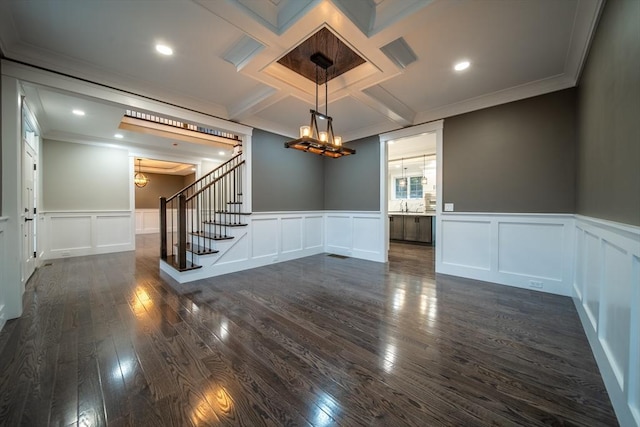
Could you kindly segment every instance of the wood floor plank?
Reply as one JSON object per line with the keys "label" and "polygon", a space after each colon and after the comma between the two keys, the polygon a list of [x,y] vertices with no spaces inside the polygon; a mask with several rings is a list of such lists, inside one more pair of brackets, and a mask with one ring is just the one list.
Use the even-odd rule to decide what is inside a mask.
{"label": "wood floor plank", "polygon": [[72,329],[62,334],[58,352],[56,375],[55,380],[50,407],[50,425],[68,425],[77,421],[78,417],[78,340],[77,329]]}
{"label": "wood floor plank", "polygon": [[137,251],[133,252],[55,260],[38,269],[29,282],[24,296],[24,317],[7,323],[0,335],[0,425],[221,426],[437,426],[542,425],[615,426],[617,421],[571,298],[434,274],[434,247],[391,243],[388,264],[319,255],[184,284],[177,283],[158,270],[158,236],[147,235],[137,238]]}
{"label": "wood floor plank", "polygon": [[86,331],[79,331],[78,354],[78,387],[77,391],[78,397],[78,421],[79,425],[106,425],[106,419],[103,390],[100,377],[97,352],[91,326],[86,326]]}

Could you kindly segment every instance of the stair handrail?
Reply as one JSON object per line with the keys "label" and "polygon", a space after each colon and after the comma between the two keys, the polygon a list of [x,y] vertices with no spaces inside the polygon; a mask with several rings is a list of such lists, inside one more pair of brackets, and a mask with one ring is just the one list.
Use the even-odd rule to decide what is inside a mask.
{"label": "stair handrail", "polygon": [[220,174],[219,176],[215,177],[215,179],[205,186],[201,188],[196,192],[186,198],[187,202],[191,200],[209,188],[224,177],[228,175],[243,164],[246,162],[243,160],[238,163],[226,171]]}
{"label": "stair handrail", "polygon": [[186,268],[187,261],[186,256],[187,243],[186,241],[187,231],[186,227],[187,205],[212,187],[215,189],[214,185],[220,182],[224,186],[224,178],[236,171],[245,163],[245,159],[240,159],[243,153],[240,152],[199,179],[168,198],[160,197],[160,232],[161,236],[160,253],[161,259],[166,261],[168,257],[167,238],[167,208],[169,204],[177,206],[177,254],[178,268],[182,269]]}
{"label": "stair handrail", "polygon": [[186,187],[182,189],[170,197],[166,199],[167,203],[178,197],[180,194],[188,192],[188,190],[200,183],[200,182],[205,180],[238,158],[242,156],[242,152],[240,152],[224,163],[220,165],[202,177]]}

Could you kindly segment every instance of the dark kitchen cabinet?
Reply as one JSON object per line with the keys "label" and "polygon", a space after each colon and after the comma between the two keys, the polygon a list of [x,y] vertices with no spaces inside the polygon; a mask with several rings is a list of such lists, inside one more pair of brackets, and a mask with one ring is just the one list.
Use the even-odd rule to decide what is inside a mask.
{"label": "dark kitchen cabinet", "polygon": [[425,243],[432,243],[432,221],[433,217],[429,216],[399,215],[393,215],[389,217],[389,238],[392,240],[400,240]]}

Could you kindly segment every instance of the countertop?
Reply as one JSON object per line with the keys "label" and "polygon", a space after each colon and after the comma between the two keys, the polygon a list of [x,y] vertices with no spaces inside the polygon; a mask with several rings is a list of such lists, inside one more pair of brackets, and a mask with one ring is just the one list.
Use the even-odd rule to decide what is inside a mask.
{"label": "countertop", "polygon": [[390,216],[427,216],[432,217],[436,216],[436,212],[434,211],[418,212],[397,212],[389,211],[388,214]]}

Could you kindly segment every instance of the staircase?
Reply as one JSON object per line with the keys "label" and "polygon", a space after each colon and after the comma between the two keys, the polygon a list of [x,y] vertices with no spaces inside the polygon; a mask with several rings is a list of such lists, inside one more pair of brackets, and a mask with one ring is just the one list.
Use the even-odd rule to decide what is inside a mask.
{"label": "staircase", "polygon": [[200,268],[208,259],[222,254],[232,246],[230,242],[239,236],[238,230],[247,225],[245,220],[247,213],[242,211],[243,181],[245,162],[240,152],[228,161],[171,197],[160,199],[160,208],[161,260],[179,272],[183,272]]}

